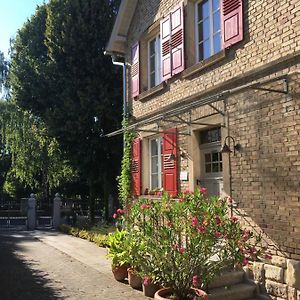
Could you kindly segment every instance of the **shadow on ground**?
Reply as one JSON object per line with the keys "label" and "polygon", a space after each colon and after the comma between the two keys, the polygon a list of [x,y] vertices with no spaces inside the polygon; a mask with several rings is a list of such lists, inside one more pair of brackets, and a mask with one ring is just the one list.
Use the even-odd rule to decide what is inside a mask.
{"label": "shadow on ground", "polygon": [[52,289],[49,282],[46,277],[47,274],[37,271],[31,268],[34,262],[29,263],[22,259],[22,256],[16,253],[22,249],[22,243],[27,241],[33,243],[37,242],[33,237],[26,235],[10,232],[12,233],[1,233],[0,236],[0,300],[37,300],[60,299],[58,292]]}

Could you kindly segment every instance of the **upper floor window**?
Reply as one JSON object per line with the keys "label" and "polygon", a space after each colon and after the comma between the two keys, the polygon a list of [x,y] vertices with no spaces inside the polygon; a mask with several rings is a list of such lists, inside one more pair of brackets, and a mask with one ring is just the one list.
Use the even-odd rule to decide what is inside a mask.
{"label": "upper floor window", "polygon": [[198,2],[197,1],[195,10],[196,14],[196,30],[195,34],[196,48],[196,59],[198,62],[204,60],[217,53],[221,50],[221,39],[220,16],[220,0],[202,0]]}
{"label": "upper floor window", "polygon": [[150,40],[148,44],[148,87],[151,88],[157,85],[161,82],[160,67],[161,56],[160,55],[160,37],[158,34],[154,39]]}

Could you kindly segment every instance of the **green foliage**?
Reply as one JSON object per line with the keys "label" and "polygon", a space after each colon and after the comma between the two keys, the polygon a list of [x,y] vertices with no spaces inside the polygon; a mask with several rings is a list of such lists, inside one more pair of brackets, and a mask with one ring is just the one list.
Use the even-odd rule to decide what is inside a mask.
{"label": "green foliage", "polygon": [[84,239],[86,239],[96,244],[100,247],[105,247],[108,245],[107,242],[107,233],[103,228],[103,232],[96,232],[93,230],[82,229],[64,224],[63,224],[59,226],[59,230],[64,233],[77,237]]}
{"label": "green foliage", "polygon": [[47,197],[49,193],[63,182],[70,181],[75,173],[66,160],[64,159],[57,142],[54,138],[50,138],[44,124],[40,119],[25,111],[19,108],[13,102],[2,101],[0,104],[0,127],[2,140],[5,145],[7,153],[11,156],[11,163],[9,171],[10,176],[17,179],[25,185],[40,190]]}
{"label": "green foliage", "polygon": [[131,192],[132,183],[131,180],[131,157],[132,143],[134,136],[133,132],[126,130],[126,129],[128,125],[128,118],[124,118],[123,121],[123,128],[125,129],[124,136],[124,148],[122,160],[121,165],[121,173],[117,178],[120,204],[124,207],[126,207],[128,203],[128,199],[130,198]]}
{"label": "green foliage", "polygon": [[226,267],[239,267],[260,256],[262,252],[254,246],[259,240],[253,239],[253,235],[250,231],[243,229],[235,216],[230,219],[227,202],[216,197],[207,198],[205,188],[191,193],[182,194],[178,200],[170,199],[168,195],[164,194],[161,200],[139,199],[131,208],[126,218],[127,230],[131,240],[131,245],[135,246],[129,249],[135,257],[135,263],[138,267],[140,274],[153,282],[164,286],[171,287],[178,299],[186,299],[192,286],[206,289],[209,283]]}
{"label": "green foliage", "polygon": [[121,94],[121,76],[119,68],[114,68],[111,63],[111,59],[103,54],[113,23],[116,11],[116,1],[106,0],[50,0],[48,4],[44,4],[38,8],[34,16],[26,22],[17,35],[13,49],[10,67],[9,80],[11,86],[12,96],[19,106],[28,110],[43,120],[50,135],[56,138],[62,150],[67,156],[74,167],[79,170],[80,177],[89,187],[91,217],[93,220],[95,198],[107,199],[109,194],[116,194],[115,179],[119,172],[121,156],[121,138],[108,139],[101,137],[104,133],[110,132],[120,127],[122,107]]}
{"label": "green foliage", "polygon": [[112,258],[112,263],[113,267],[125,265],[129,263],[128,254],[129,254],[128,241],[128,235],[127,231],[123,230],[116,230],[115,232],[108,235],[107,242],[108,248],[109,246],[108,253],[108,257]]}

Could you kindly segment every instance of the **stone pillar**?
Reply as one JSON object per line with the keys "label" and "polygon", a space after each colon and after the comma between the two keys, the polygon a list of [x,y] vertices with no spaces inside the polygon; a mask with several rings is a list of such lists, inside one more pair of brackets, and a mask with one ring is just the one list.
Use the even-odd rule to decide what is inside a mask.
{"label": "stone pillar", "polygon": [[28,230],[34,230],[36,226],[36,199],[34,193],[30,194],[30,198],[28,199],[27,214],[27,226]]}
{"label": "stone pillar", "polygon": [[53,226],[56,230],[61,223],[61,199],[59,194],[57,192],[53,201]]}

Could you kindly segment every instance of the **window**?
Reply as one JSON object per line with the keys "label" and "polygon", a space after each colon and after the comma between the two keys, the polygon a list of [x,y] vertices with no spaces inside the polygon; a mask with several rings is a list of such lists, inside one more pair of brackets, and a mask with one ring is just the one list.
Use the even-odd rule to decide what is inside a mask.
{"label": "window", "polygon": [[216,173],[221,173],[223,169],[222,160],[222,153],[218,151],[220,150],[221,133],[221,129],[219,126],[218,128],[214,128],[203,131],[200,132],[200,142],[203,155],[203,163],[205,176],[214,176],[218,174]]}
{"label": "window", "polygon": [[203,131],[200,134],[200,138],[201,144],[203,144],[215,142],[221,141],[221,130],[218,126],[218,128],[215,128]]}
{"label": "window", "polygon": [[196,48],[196,58],[197,62],[204,60],[217,53],[221,50],[221,39],[220,16],[220,0],[204,0],[196,3],[196,10],[195,8],[196,16],[196,30],[195,34]]}
{"label": "window", "polygon": [[162,153],[162,138],[157,138],[149,141],[150,153],[150,187],[152,190],[157,188],[161,188],[163,186],[162,177],[162,160],[163,162]]}
{"label": "window", "polygon": [[223,168],[222,163],[222,153],[215,150],[212,150],[212,151],[205,153],[204,158],[205,156],[205,173],[217,173],[222,172]]}
{"label": "window", "polygon": [[161,82],[160,69],[160,62],[161,58],[160,53],[160,37],[158,34],[154,39],[150,40],[148,44],[148,87],[151,88],[157,85]]}

